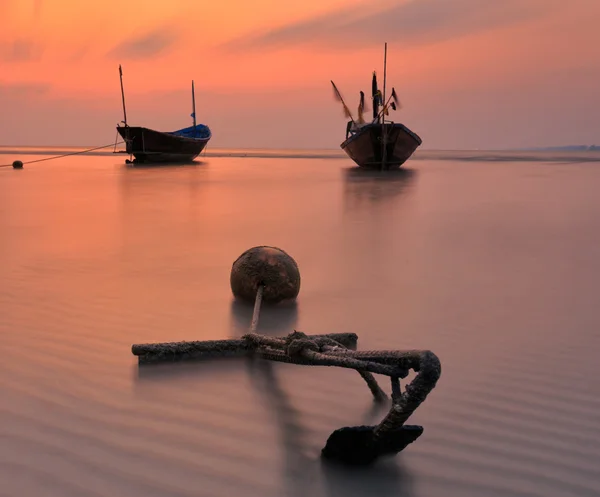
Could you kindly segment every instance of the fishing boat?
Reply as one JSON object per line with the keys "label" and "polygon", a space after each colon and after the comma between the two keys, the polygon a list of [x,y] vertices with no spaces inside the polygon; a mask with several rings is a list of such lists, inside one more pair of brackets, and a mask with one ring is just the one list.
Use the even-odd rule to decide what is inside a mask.
{"label": "fishing boat", "polygon": [[358,118],[354,119],[340,92],[332,80],[335,98],[342,103],[344,110],[344,115],[350,119],[346,128],[346,139],[340,146],[351,159],[361,168],[385,170],[398,168],[407,161],[422,143],[421,139],[418,135],[403,124],[394,122],[386,119],[390,110],[396,110],[401,107],[394,87],[390,96],[386,98],[387,42],[384,51],[384,67],[383,92],[379,90],[376,72],[373,72],[372,83],[372,122],[366,122],[363,114],[366,109],[364,98],[364,92],[360,91],[360,100],[358,108]]}
{"label": "fishing boat", "polygon": [[128,126],[123,85],[123,72],[119,65],[119,71],[121,86],[124,120],[117,125],[117,132],[123,139],[126,145],[126,152],[136,159],[126,162],[143,163],[176,163],[193,161],[203,150],[212,136],[210,127],[196,122],[194,81],[192,81],[192,111],[193,125],[176,131],[168,132],[158,131],[146,127],[136,126]]}

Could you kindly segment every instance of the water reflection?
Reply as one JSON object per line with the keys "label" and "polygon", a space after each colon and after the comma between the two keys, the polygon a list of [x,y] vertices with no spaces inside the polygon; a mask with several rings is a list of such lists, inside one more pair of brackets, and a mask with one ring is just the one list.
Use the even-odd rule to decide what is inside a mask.
{"label": "water reflection", "polygon": [[362,424],[367,425],[374,425],[379,424],[384,417],[389,411],[391,407],[391,399],[384,400],[386,401],[373,402],[365,412],[362,418]]}
{"label": "water reflection", "polygon": [[344,210],[346,211],[361,207],[366,204],[384,204],[394,199],[400,195],[405,195],[411,192],[419,173],[415,169],[401,168],[396,170],[384,171],[379,171],[367,170],[359,168],[348,168],[343,170],[344,182]]}
{"label": "water reflection", "polygon": [[132,195],[151,193],[155,196],[167,196],[171,194],[181,195],[180,187],[185,186],[193,196],[206,180],[206,176],[208,172],[208,165],[204,162],[195,162],[188,164],[127,164],[120,168],[120,184],[122,197],[124,201],[131,199]]}
{"label": "water reflection", "polygon": [[345,468],[325,460],[321,460],[321,465],[325,487],[325,493],[330,497],[368,497],[373,496],[384,497],[388,496],[401,497],[411,497],[415,495],[414,484],[414,477],[411,472],[393,459],[388,459],[366,468],[355,468],[350,471]]}
{"label": "water reflection", "polygon": [[[285,335],[293,331],[298,319],[298,305],[296,301],[293,302],[270,305],[263,304],[260,311],[258,327],[258,332],[264,334]],[[240,336],[248,332],[252,320],[253,308],[252,304],[239,301],[234,299],[231,304],[232,328],[232,335],[235,337]]]}
{"label": "water reflection", "polygon": [[125,162],[125,167],[130,168],[140,169],[163,168],[176,168],[180,167],[201,166],[206,165],[207,161],[190,160],[190,161],[181,162],[175,163],[141,163]]}
{"label": "water reflection", "polygon": [[131,259],[142,260],[146,257],[158,253],[171,254],[179,247],[190,246],[190,240],[201,237],[201,230],[206,222],[210,201],[208,197],[210,171],[207,166],[197,163],[193,165],[171,165],[156,166],[136,165],[119,167],[117,171],[118,177],[119,212],[118,219],[121,231],[120,237],[123,254]]}
{"label": "water reflection", "polygon": [[300,421],[301,415],[293,406],[286,391],[282,388],[274,370],[274,365],[266,360],[247,361],[249,376],[258,393],[264,400],[270,411],[274,414],[276,423],[278,427],[284,456],[284,475],[288,490],[288,495],[304,497],[313,493],[310,488],[317,469],[314,464],[314,458],[307,454],[307,446],[308,432],[302,425]]}
{"label": "water reflection", "polygon": [[[309,453],[308,432],[302,425],[300,412],[294,408],[286,391],[282,388],[274,370],[273,364],[265,361],[248,361],[248,367],[252,383],[275,416],[279,428],[280,438],[284,454],[284,473],[289,495],[303,497],[316,493],[311,487],[314,481],[321,475],[326,495],[332,497],[341,497],[356,496],[367,497],[373,495],[383,496],[410,497],[414,495],[412,475],[405,469],[398,466],[393,458],[383,460],[368,468],[350,469],[319,458],[315,461],[314,455]],[[374,410],[370,408],[369,417],[382,410],[380,405]]]}
{"label": "water reflection", "polygon": [[187,380],[197,380],[199,376],[205,376],[210,377],[218,376],[221,378],[232,375],[237,376],[243,374],[245,358],[225,358],[216,358],[197,360],[193,360],[171,363],[140,365],[136,364],[132,366],[132,375],[135,382],[141,384],[148,381],[153,383],[160,382],[164,382],[168,383],[172,380],[177,380],[179,385]]}
{"label": "water reflection", "polygon": [[[162,394],[153,387],[163,384],[168,387],[176,380],[179,390],[203,391],[203,382],[231,382],[238,383],[245,370],[250,384],[266,408],[268,415],[272,416],[282,454],[282,475],[287,495],[291,497],[305,497],[309,495],[324,495],[330,497],[368,497],[372,495],[383,496],[410,497],[414,495],[413,475],[397,461],[400,456],[381,460],[369,468],[348,468],[320,458],[320,449],[326,441],[320,440],[317,448],[303,419],[302,411],[295,408],[277,373],[277,365],[261,359],[222,359],[206,360],[206,361],[136,367],[136,390],[143,394],[145,384],[151,397]],[[374,404],[377,410],[369,409],[366,422],[373,425],[381,420],[381,410],[387,408]]]}

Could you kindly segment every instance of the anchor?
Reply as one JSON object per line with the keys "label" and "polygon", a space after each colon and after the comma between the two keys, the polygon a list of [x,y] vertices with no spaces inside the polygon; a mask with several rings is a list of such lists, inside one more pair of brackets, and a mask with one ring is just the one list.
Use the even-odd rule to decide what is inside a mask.
{"label": "anchor", "polygon": [[[405,424],[408,419],[424,401],[435,386],[441,374],[441,365],[437,356],[429,350],[408,350],[356,351],[358,336],[354,333],[335,333],[319,335],[308,335],[296,330],[283,337],[264,336],[256,333],[262,302],[275,304],[296,299],[300,289],[300,273],[295,260],[280,248],[260,245],[247,250],[233,263],[230,279],[231,290],[237,299],[255,303],[249,332],[240,339],[136,344],[132,345],[132,353],[138,357],[138,364],[143,365],[224,357],[242,357],[301,365],[339,367],[356,370],[365,381],[377,403],[389,399],[372,374],[389,376],[391,384],[391,408],[379,425],[345,427],[335,430],[329,437],[321,452],[323,458],[349,465],[370,465],[381,457],[395,455],[419,438],[423,432],[423,426]],[[411,369],[417,373],[401,392],[400,380],[407,377]]]}

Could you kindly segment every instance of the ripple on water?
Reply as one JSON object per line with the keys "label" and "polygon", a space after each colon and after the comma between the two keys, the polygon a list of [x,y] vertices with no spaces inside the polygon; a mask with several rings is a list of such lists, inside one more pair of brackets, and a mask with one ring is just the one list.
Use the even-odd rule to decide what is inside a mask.
{"label": "ripple on water", "polygon": [[[190,168],[126,169],[107,156],[83,159],[94,174],[83,173],[75,159],[65,159],[65,169],[33,168],[0,184],[1,209],[11,216],[0,216],[0,330],[3,350],[0,372],[0,497],[38,495],[68,497],[128,496],[361,497],[596,497],[599,493],[600,431],[597,351],[600,337],[594,296],[600,212],[597,196],[598,170],[591,167],[504,162],[500,165],[422,160],[408,190],[383,188],[318,160],[214,159],[201,166],[201,179]],[[232,302],[228,281],[231,263],[244,249],[265,243],[281,246],[297,259],[305,277],[297,307],[265,313],[260,322],[264,333],[358,331],[360,349],[431,348],[443,362],[440,383],[409,421],[426,427],[423,436],[399,456],[368,469],[347,471],[320,460],[319,453],[330,433],[339,427],[379,423],[388,407],[374,407],[368,387],[355,371],[282,365],[258,370],[239,360],[138,368],[130,349],[132,343],[239,336],[249,325],[252,309]]]}

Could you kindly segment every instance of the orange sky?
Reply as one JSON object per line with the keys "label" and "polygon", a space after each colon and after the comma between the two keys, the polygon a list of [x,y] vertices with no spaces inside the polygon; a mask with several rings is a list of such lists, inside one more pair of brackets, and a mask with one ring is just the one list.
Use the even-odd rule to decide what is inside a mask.
{"label": "orange sky", "polygon": [[190,80],[196,79],[197,117],[213,129],[212,146],[336,148],[343,139],[345,124],[339,105],[333,101],[329,80],[334,80],[354,110],[360,88],[368,91],[372,69],[382,70],[382,42],[388,41],[388,82],[396,88],[404,107],[393,116],[423,136],[423,148],[502,148],[600,142],[600,33],[596,25],[600,12],[599,0],[504,0],[495,3],[484,0],[309,0],[286,2],[270,0],[203,2],[184,0],[151,3],[141,0],[90,2],[75,0],[0,0],[0,16],[3,20],[0,36],[0,145],[98,145],[114,140],[114,126],[122,117],[117,65],[123,65],[129,122],[167,130],[190,124]]}

